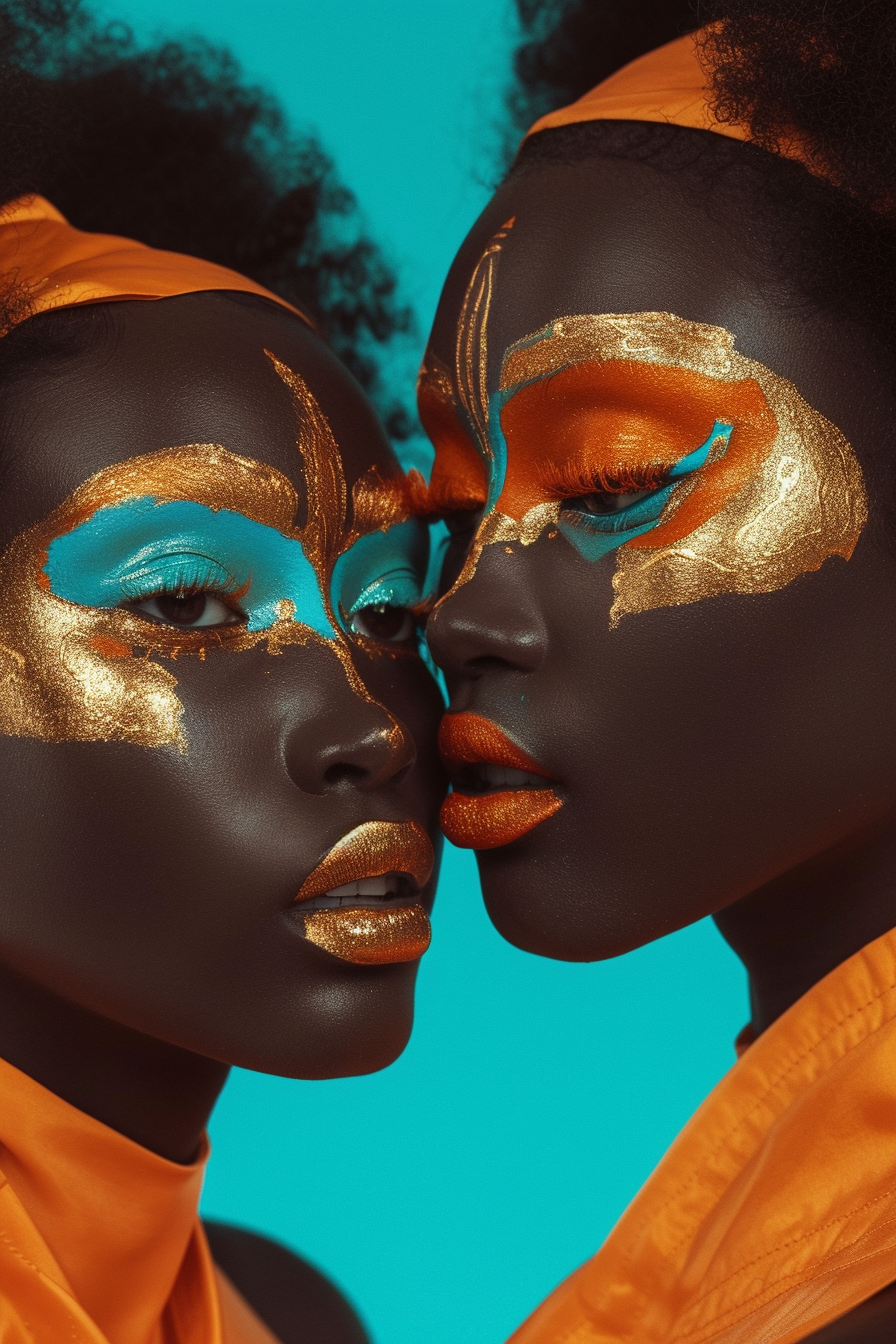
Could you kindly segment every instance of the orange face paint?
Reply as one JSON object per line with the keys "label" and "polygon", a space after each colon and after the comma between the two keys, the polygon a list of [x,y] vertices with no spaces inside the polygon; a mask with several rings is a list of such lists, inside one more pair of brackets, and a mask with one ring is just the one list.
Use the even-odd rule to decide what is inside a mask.
{"label": "orange face paint", "polygon": [[516,392],[502,408],[501,423],[507,446],[507,470],[497,510],[518,520],[538,504],[562,498],[570,475],[597,482],[606,477],[624,478],[634,470],[673,466],[706,440],[718,420],[733,427],[725,455],[703,467],[692,489],[669,520],[637,538],[636,545],[658,547],[684,537],[716,513],[755,474],[767,456],[777,431],[777,421],[755,379],[722,382],[690,369],[624,360],[602,363],[591,360],[569,366]]}

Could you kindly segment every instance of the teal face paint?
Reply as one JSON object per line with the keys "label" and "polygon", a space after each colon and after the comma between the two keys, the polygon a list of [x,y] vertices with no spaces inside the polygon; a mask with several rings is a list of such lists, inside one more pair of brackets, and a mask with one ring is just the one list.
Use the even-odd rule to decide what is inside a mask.
{"label": "teal face paint", "polygon": [[424,600],[429,557],[429,539],[427,526],[419,519],[409,519],[384,531],[378,530],[359,539],[336,562],[333,575],[334,610],[349,616],[368,606],[384,605],[411,608],[418,606]]}
{"label": "teal face paint", "polygon": [[[245,628],[252,632],[268,631],[283,614],[283,602],[290,603],[292,620],[331,640],[336,635],[327,617],[316,572],[298,540],[237,512],[183,500],[163,502],[147,495],[97,510],[89,519],[50,541],[44,568],[52,593],[80,606],[111,609],[155,596],[203,590],[224,595],[232,594],[246,618]],[[422,601],[429,545],[424,523],[411,520],[361,538],[340,558],[334,570],[334,610],[351,613],[369,605],[416,606]]]}

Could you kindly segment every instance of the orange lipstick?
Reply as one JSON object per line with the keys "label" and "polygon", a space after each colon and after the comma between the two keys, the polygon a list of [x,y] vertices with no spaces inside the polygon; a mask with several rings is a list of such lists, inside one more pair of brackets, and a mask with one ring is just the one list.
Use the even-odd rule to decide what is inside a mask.
{"label": "orange lipstick", "polygon": [[[305,938],[343,960],[366,965],[384,964],[416,960],[428,949],[431,933],[428,917],[419,900],[379,899],[365,903],[363,896],[352,899],[350,904],[310,909],[304,914]],[[338,840],[303,883],[295,901],[308,902],[349,885],[393,873],[406,875],[418,890],[429,880],[435,859],[428,833],[416,822],[369,821],[357,827]]]}
{"label": "orange lipstick", "polygon": [[[467,793],[456,790],[443,802],[440,817],[442,829],[449,840],[457,846],[481,850],[499,847],[520,838],[559,810],[563,802],[553,788],[529,786],[483,793]],[[471,765],[499,766],[548,779],[547,772],[493,723],[474,713],[464,712],[443,717],[439,732],[439,748],[448,765],[456,768]]]}

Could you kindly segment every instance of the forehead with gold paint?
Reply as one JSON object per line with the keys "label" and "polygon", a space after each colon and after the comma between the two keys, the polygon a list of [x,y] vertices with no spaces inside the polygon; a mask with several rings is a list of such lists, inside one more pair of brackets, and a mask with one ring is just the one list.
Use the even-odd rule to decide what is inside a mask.
{"label": "forehead with gold paint", "polygon": [[[837,428],[805,402],[792,383],[738,352],[731,332],[664,312],[561,316],[504,351],[497,388],[488,387],[488,318],[496,287],[500,254],[511,220],[488,247],[473,275],[460,315],[454,370],[428,356],[420,376],[420,415],[437,449],[432,484],[433,501],[442,509],[486,508],[459,585],[471,578],[484,546],[495,542],[531,544],[546,530],[562,534],[588,560],[616,552],[611,626],[628,613],[688,603],[723,593],[773,592],[835,553],[849,559],[867,516],[862,473],[851,446]],[[574,507],[576,502],[597,495],[620,498],[620,507],[601,514]]]}
{"label": "forehead with gold paint", "polygon": [[[76,489],[49,517],[17,537],[0,557],[0,732],[52,741],[120,740],[147,746],[186,745],[176,675],[166,664],[190,655],[203,659],[213,650],[245,651],[259,646],[276,655],[289,645],[317,644],[332,652],[357,695],[371,699],[354,666],[347,626],[352,611],[377,603],[412,606],[421,601],[428,546],[424,525],[415,517],[407,480],[370,471],[354,484],[351,511],[339,449],[320,405],[302,377],[269,354],[274,370],[291,395],[298,418],[297,446],[305,477],[305,523],[298,524],[299,497],[289,478],[269,465],[239,456],[220,444],[187,444],[151,452],[105,468]],[[240,624],[189,629],[151,622],[134,613],[133,603],[160,594],[199,590],[235,593],[247,618]]]}

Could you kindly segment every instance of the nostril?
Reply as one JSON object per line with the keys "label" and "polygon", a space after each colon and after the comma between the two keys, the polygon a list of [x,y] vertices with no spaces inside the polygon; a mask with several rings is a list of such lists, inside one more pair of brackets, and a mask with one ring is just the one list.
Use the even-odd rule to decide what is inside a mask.
{"label": "nostril", "polygon": [[485,675],[490,672],[507,670],[513,666],[511,660],[492,655],[483,655],[470,659],[466,668],[471,676]]}
{"label": "nostril", "polygon": [[369,771],[359,766],[346,762],[337,762],[327,768],[323,776],[324,783],[329,786],[334,787],[344,784],[361,785],[368,779]]}

